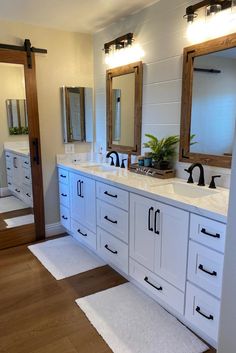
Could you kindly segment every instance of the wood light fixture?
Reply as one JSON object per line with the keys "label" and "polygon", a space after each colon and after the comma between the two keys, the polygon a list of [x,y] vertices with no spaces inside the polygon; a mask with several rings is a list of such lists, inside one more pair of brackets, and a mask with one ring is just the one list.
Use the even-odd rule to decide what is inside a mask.
{"label": "wood light fixture", "polygon": [[202,8],[205,7],[207,16],[216,14],[217,13],[221,11],[232,7],[234,3],[234,1],[230,0],[204,0],[197,3],[186,8],[186,12],[184,16],[183,16],[187,21],[189,23],[193,22],[194,20],[198,15],[197,11]]}

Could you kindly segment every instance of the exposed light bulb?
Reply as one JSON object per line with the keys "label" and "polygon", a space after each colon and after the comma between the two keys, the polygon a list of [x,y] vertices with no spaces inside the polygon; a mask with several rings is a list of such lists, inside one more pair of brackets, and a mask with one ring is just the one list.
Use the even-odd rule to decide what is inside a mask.
{"label": "exposed light bulb", "polygon": [[108,66],[112,68],[125,65],[131,63],[141,60],[142,57],[143,59],[144,53],[144,52],[139,44],[133,44],[132,46],[128,46],[124,48],[118,50],[114,50],[110,51],[108,56],[105,57],[105,62]]}

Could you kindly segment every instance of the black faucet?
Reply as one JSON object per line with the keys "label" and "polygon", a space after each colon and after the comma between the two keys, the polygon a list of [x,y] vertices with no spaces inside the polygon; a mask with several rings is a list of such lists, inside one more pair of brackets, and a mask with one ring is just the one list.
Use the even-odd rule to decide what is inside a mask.
{"label": "black faucet", "polygon": [[204,173],[204,169],[202,165],[203,164],[198,163],[194,163],[187,169],[184,170],[190,174],[189,178],[187,182],[189,183],[193,183],[192,173],[194,168],[197,167],[199,167],[200,171],[199,180],[198,185],[201,186],[205,186]]}
{"label": "black faucet", "polygon": [[119,155],[118,154],[116,151],[111,151],[107,153],[106,158],[107,158],[111,157],[112,159],[111,154],[115,154],[116,158],[116,162],[115,166],[118,167],[120,167]]}

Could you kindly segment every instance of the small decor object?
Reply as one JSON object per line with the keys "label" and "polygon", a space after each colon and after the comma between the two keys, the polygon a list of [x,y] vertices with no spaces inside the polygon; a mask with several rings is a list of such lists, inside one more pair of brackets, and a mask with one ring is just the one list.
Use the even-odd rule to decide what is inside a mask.
{"label": "small decor object", "polygon": [[138,159],[138,165],[140,166],[144,166],[144,161],[145,157],[143,156],[139,156]]}
{"label": "small decor object", "polygon": [[171,168],[171,164],[175,155],[176,155],[176,146],[178,142],[179,144],[179,136],[176,135],[167,137],[162,139],[158,140],[158,138],[153,135],[149,134],[144,135],[150,139],[148,142],[144,143],[144,147],[150,149],[151,151],[150,153],[154,162],[153,164],[154,168],[162,170],[166,170]]}
{"label": "small decor object", "polygon": [[152,167],[152,162],[153,154],[149,152],[147,152],[146,154],[145,152],[144,162],[144,166],[147,167]]}

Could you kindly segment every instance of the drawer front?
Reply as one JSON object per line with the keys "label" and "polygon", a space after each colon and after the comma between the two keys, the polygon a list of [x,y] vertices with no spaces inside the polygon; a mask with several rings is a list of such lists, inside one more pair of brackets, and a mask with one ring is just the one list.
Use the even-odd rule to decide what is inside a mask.
{"label": "drawer front", "polygon": [[98,249],[97,248],[96,234],[95,234],[79,223],[73,220],[71,220],[71,229],[73,237],[74,237],[78,240],[87,245],[94,250]]}
{"label": "drawer front", "polygon": [[9,175],[7,175],[7,182],[8,188],[9,190],[13,190],[14,189],[13,180],[11,176]]}
{"label": "drawer front", "polygon": [[22,157],[22,167],[26,169],[30,169],[31,166],[30,159],[29,157]]}
{"label": "drawer front", "polygon": [[118,188],[100,182],[96,182],[96,195],[99,199],[107,202],[115,206],[123,209],[127,211],[128,211],[129,203],[129,196],[128,192]]}
{"label": "drawer front", "polygon": [[64,206],[69,208],[70,204],[69,186],[70,185],[62,184],[64,183],[59,183],[59,190],[60,204],[64,205]]}
{"label": "drawer front", "polygon": [[99,226],[117,237],[121,240],[127,243],[128,243],[128,213],[125,211],[110,205],[102,201],[98,200],[97,201],[97,221]]}
{"label": "drawer front", "polygon": [[97,228],[98,240],[99,244],[98,249],[100,256],[104,258],[107,262],[109,262],[117,267],[125,273],[128,274],[128,245],[125,244],[110,234],[99,228]]}
{"label": "drawer front", "polygon": [[12,162],[7,160],[6,163],[6,168],[7,176],[12,176],[13,172],[13,166]]}
{"label": "drawer front", "polygon": [[70,213],[69,209],[65,207],[62,204],[60,207],[60,214],[61,224],[68,230],[70,230]]}
{"label": "drawer front", "polygon": [[32,184],[31,173],[31,169],[29,168],[24,168],[23,171],[23,176],[24,180],[23,178],[25,184]]}
{"label": "drawer front", "polygon": [[58,178],[60,183],[67,184],[69,183],[69,173],[68,171],[61,168],[59,168],[58,171]]}
{"label": "drawer front", "polygon": [[220,312],[220,301],[189,283],[187,283],[186,302],[186,306],[185,315],[188,321],[190,322],[199,329],[214,340],[217,341],[218,339],[218,332]]}
{"label": "drawer front", "polygon": [[210,293],[220,298],[221,296],[223,270],[224,256],[216,252],[194,242],[190,240],[189,245],[189,249],[188,272],[188,279]]}
{"label": "drawer front", "polygon": [[224,253],[225,241],[226,225],[222,223],[203,217],[193,214],[191,214],[190,229],[190,238],[200,243],[210,247],[220,252]]}
{"label": "drawer front", "polygon": [[165,281],[130,258],[129,263],[129,275],[142,285],[148,291],[157,298],[161,300],[175,309],[175,310],[183,315],[184,311],[184,293],[183,293]]}

